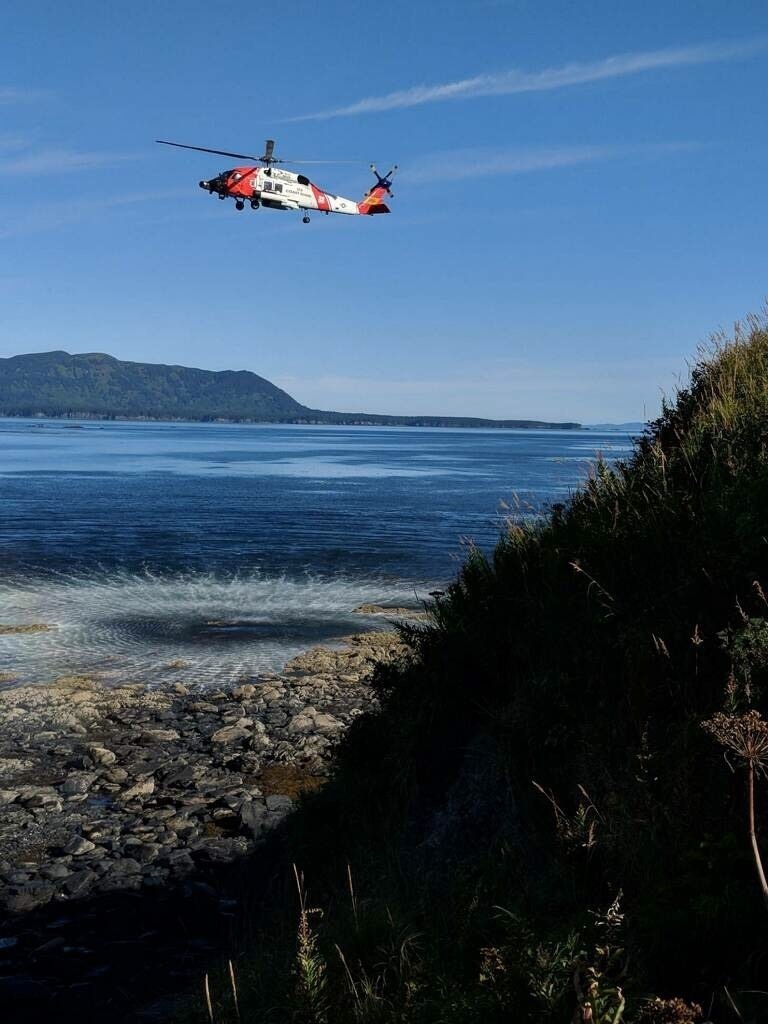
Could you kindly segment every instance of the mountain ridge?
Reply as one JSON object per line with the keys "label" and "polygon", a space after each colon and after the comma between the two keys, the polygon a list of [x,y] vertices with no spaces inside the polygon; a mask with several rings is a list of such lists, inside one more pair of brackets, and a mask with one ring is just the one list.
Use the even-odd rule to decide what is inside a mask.
{"label": "mountain ridge", "polygon": [[474,417],[446,416],[407,416],[316,410],[303,405],[265,378],[247,370],[207,370],[179,365],[121,360],[106,353],[71,354],[62,349],[0,358],[0,416],[62,418],[296,423],[305,424],[477,427],[508,429],[579,429],[579,423],[520,419],[497,420]]}

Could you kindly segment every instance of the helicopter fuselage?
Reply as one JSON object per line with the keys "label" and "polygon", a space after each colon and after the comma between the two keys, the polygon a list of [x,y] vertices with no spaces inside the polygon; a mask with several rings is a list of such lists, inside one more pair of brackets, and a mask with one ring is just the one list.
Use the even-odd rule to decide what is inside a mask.
{"label": "helicopter fuselage", "polygon": [[314,211],[352,215],[390,212],[379,196],[374,196],[375,189],[359,203],[353,200],[324,191],[310,181],[306,176],[275,167],[242,166],[223,172],[213,179],[200,181],[200,187],[211,193],[217,193],[221,199],[232,198],[240,210],[247,201],[254,209],[259,205],[272,209]]}

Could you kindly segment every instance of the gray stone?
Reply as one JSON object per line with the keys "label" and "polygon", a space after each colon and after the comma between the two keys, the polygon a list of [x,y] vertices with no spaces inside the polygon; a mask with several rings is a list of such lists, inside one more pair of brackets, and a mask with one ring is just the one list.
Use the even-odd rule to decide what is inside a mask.
{"label": "gray stone", "polygon": [[253,838],[258,838],[264,829],[265,818],[268,812],[266,806],[259,801],[245,801],[240,808],[240,821],[243,828],[252,834]]}
{"label": "gray stone", "polygon": [[273,813],[285,814],[291,811],[294,806],[294,802],[289,797],[281,795],[271,795],[266,797],[266,804],[267,810]]}
{"label": "gray stone", "polygon": [[131,857],[125,857],[113,862],[110,867],[110,874],[119,875],[131,875],[141,873],[141,867],[137,860]]}
{"label": "gray stone", "polygon": [[323,713],[319,713],[315,717],[314,721],[315,729],[320,735],[332,737],[338,735],[343,727],[342,723],[331,715]]}
{"label": "gray stone", "polygon": [[19,913],[30,910],[48,903],[56,893],[54,887],[45,883],[39,883],[35,885],[31,884],[16,892],[10,892],[4,896],[4,903],[7,910],[11,913]]}
{"label": "gray stone", "polygon": [[155,860],[161,851],[162,847],[155,843],[141,843],[138,848],[135,848],[132,852],[139,861],[146,864]]}
{"label": "gray stone", "polygon": [[251,735],[251,728],[241,723],[245,720],[241,720],[233,725],[223,727],[212,734],[211,739],[212,743],[225,745],[236,744],[240,744],[246,741]]}
{"label": "gray stone", "polygon": [[143,732],[140,738],[140,742],[145,745],[150,745],[154,743],[161,743],[174,742],[180,740],[180,735],[178,731],[174,729],[151,729]]}
{"label": "gray stone", "polygon": [[153,795],[155,788],[155,779],[151,776],[148,778],[140,780],[124,791],[120,796],[121,801],[127,801],[139,797],[147,797]]}
{"label": "gray stone", "polygon": [[62,792],[67,796],[84,794],[88,792],[95,779],[95,775],[73,775],[66,779],[62,786]]}
{"label": "gray stone", "polygon": [[20,795],[19,791],[13,790],[8,790],[0,789],[0,807],[4,807],[14,803],[18,799]]}
{"label": "gray stone", "polygon": [[63,888],[65,892],[74,897],[81,896],[85,894],[93,885],[97,878],[96,872],[86,868],[70,875],[63,883]]}
{"label": "gray stone", "polygon": [[95,849],[95,844],[89,840],[81,836],[74,836],[63,848],[65,854],[70,854],[73,856],[80,856]]}
{"label": "gray stone", "polygon": [[228,863],[245,852],[247,848],[244,841],[232,838],[207,837],[196,840],[190,844],[190,849],[195,853],[214,863]]}
{"label": "gray stone", "polygon": [[288,726],[288,732],[291,734],[297,734],[306,735],[314,731],[315,725],[315,717],[317,713],[314,707],[307,707],[292,718]]}
{"label": "gray stone", "polygon": [[97,765],[108,766],[113,765],[117,760],[117,755],[112,751],[105,747],[97,745],[89,745],[87,749],[90,757]]}
{"label": "gray stone", "polygon": [[55,881],[68,877],[72,873],[66,865],[60,862],[56,862],[52,864],[43,866],[40,870],[41,876],[50,880]]}
{"label": "gray stone", "polygon": [[57,805],[60,810],[61,806],[59,795],[52,787],[28,787],[29,791],[27,794],[22,794],[21,801],[25,806],[30,808],[53,807]]}

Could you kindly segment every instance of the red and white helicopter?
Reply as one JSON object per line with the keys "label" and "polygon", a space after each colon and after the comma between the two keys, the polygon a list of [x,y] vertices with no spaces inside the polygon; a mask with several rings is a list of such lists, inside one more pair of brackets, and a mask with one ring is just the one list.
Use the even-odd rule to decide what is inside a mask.
{"label": "red and white helicopter", "polygon": [[[274,156],[274,140],[267,140],[264,154],[260,157],[223,151],[162,140],[155,141],[162,144],[251,161],[249,165],[227,170],[208,180],[201,180],[198,186],[212,194],[217,194],[221,200],[233,198],[236,210],[243,211],[247,202],[254,211],[261,206],[270,209],[304,211],[302,219],[305,224],[310,222],[309,212],[314,211],[352,215],[368,215],[390,213],[384,198],[391,196],[392,179],[397,169],[397,164],[383,177],[372,163],[370,168],[377,180],[376,185],[368,191],[360,202],[327,192],[315,185],[307,176],[282,169],[276,165],[301,162],[285,160]],[[300,161],[304,163],[337,163],[340,161]]]}

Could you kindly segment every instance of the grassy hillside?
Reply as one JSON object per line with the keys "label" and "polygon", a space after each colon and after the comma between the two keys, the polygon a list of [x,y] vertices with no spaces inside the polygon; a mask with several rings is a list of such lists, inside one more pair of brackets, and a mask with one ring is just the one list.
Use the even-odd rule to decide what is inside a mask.
{"label": "grassy hillside", "polygon": [[[271,923],[238,964],[242,1019],[316,1022],[570,1022],[674,1024],[768,1020],[768,915],[757,860],[768,855],[768,782],[763,778],[768,752],[768,524],[768,328],[755,322],[701,359],[688,386],[644,435],[631,459],[612,470],[600,463],[584,489],[540,524],[511,526],[490,560],[474,552],[447,593],[437,599],[429,626],[407,632],[412,655],[402,664],[379,672],[382,713],[357,720],[340,751],[335,777],[325,790],[306,801],[287,838],[280,892]],[[228,982],[214,978],[215,1020],[235,1020]],[[304,872],[305,911],[300,914],[289,866],[292,861]],[[749,780],[754,784],[757,839],[749,841]]]}
{"label": "grassy hillside", "polygon": [[269,381],[249,371],[209,371],[179,366],[122,361],[101,353],[71,355],[61,350],[0,359],[0,416],[37,416],[83,418],[125,418],[205,421],[218,420],[309,424],[527,428],[578,428],[579,423],[555,423],[527,420],[493,420],[467,417],[399,416],[314,410],[302,405]]}

